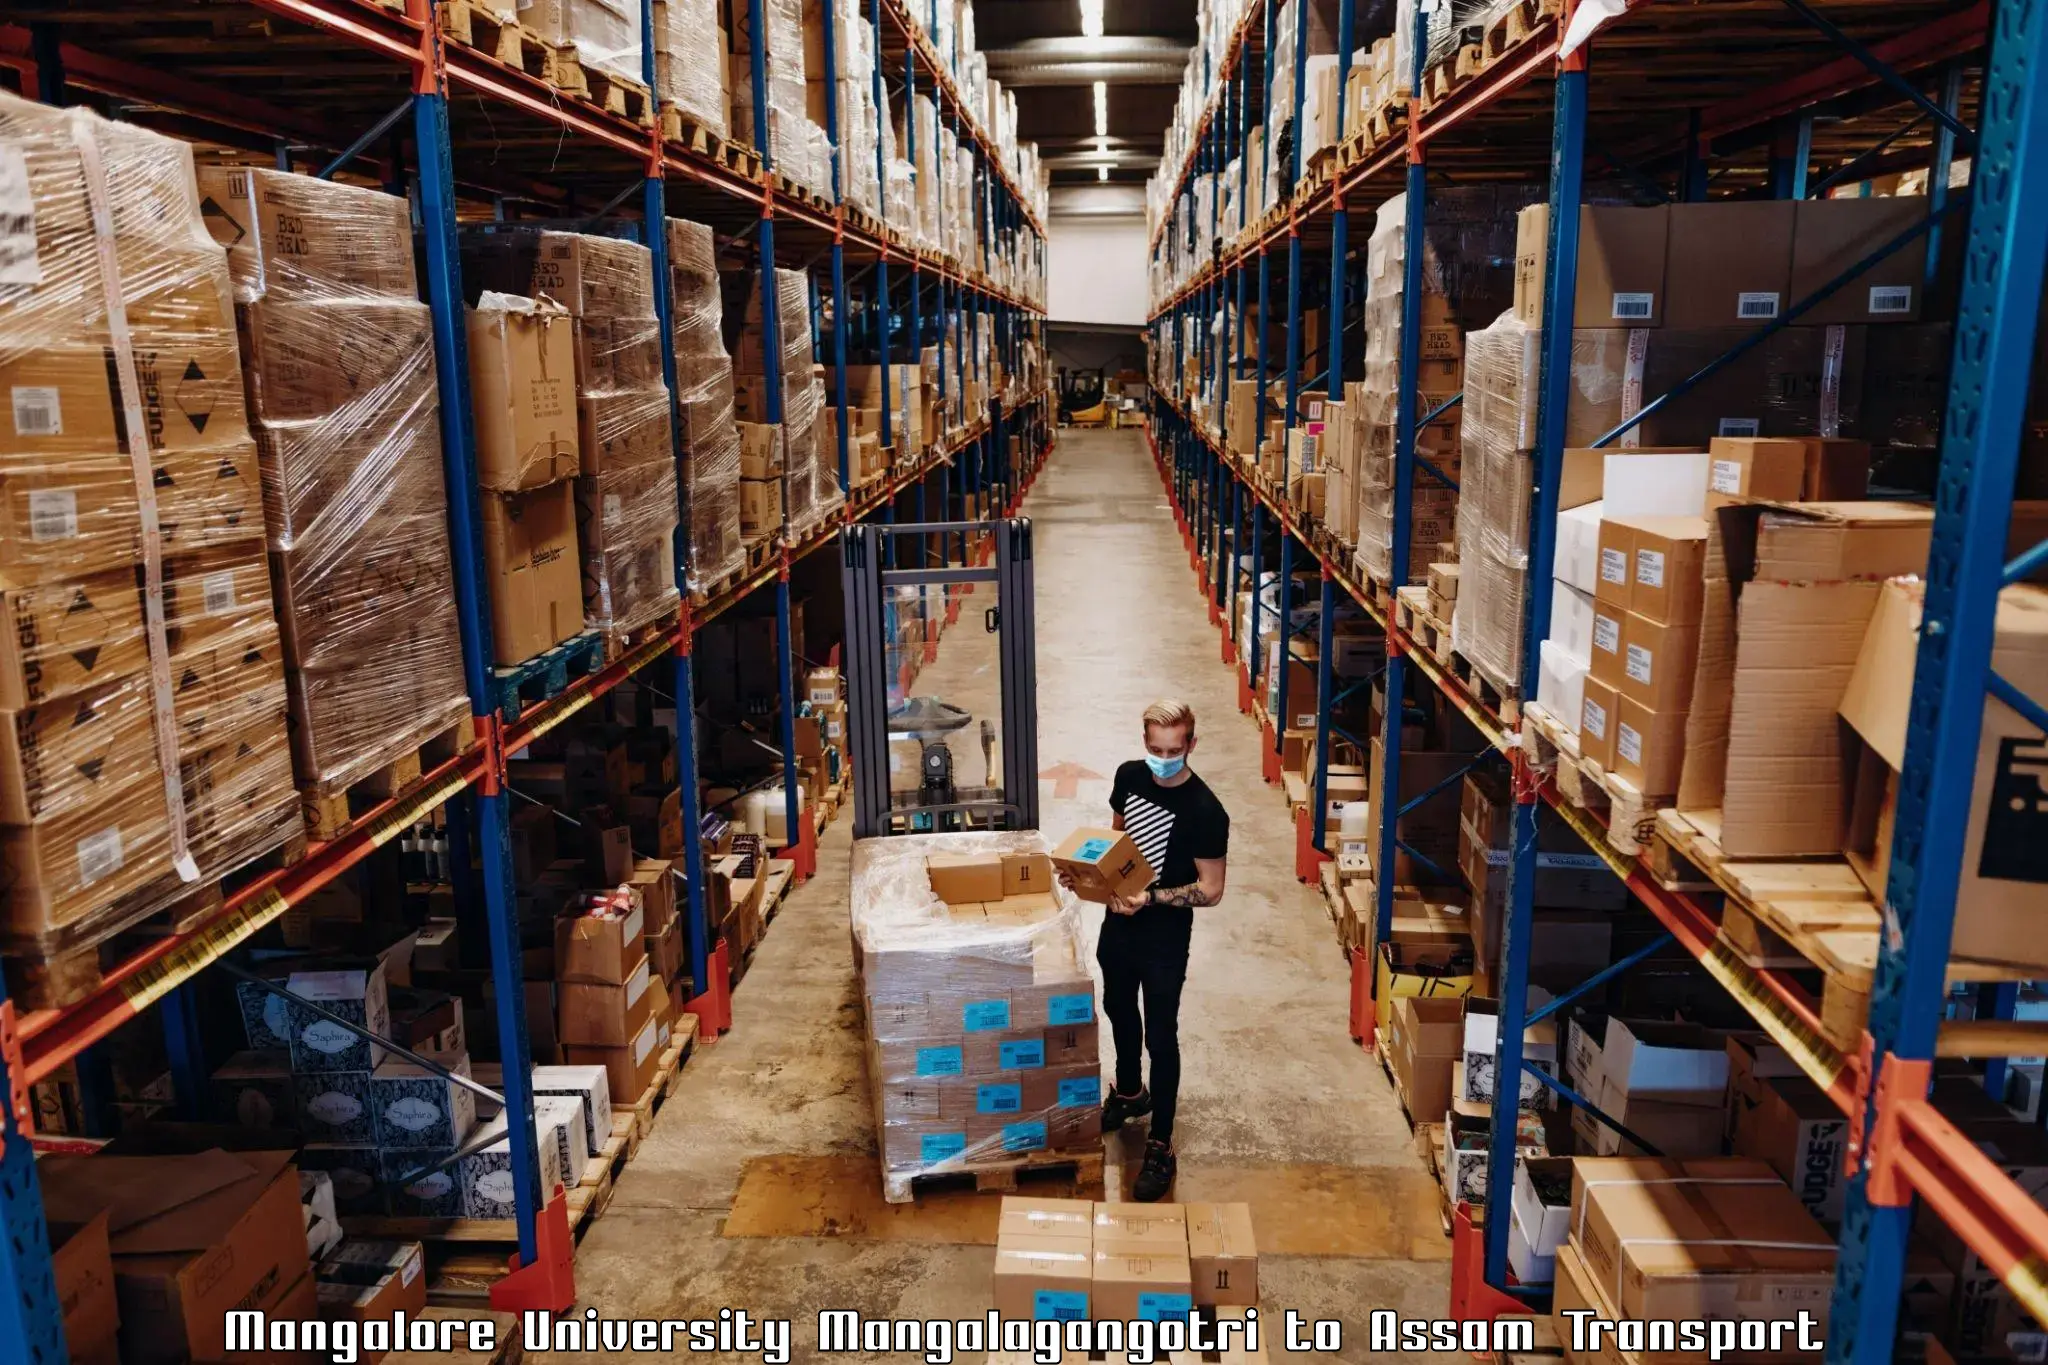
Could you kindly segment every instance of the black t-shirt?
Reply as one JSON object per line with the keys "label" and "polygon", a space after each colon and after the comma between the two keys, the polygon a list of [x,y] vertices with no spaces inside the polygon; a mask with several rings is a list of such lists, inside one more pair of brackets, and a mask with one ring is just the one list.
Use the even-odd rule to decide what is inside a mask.
{"label": "black t-shirt", "polygon": [[1116,771],[1110,801],[1112,810],[1123,817],[1124,828],[1157,874],[1156,887],[1181,888],[1198,880],[1194,860],[1226,858],[1230,817],[1199,775],[1190,774],[1186,781],[1172,786],[1159,785],[1142,759],[1121,764]]}

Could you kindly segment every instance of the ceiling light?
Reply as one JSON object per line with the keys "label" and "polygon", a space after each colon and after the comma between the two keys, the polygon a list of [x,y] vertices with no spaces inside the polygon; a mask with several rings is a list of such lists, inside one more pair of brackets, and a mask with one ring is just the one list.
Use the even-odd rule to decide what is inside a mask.
{"label": "ceiling light", "polygon": [[1109,168],[1106,164],[1098,167],[1098,180],[1101,182],[1107,182],[1109,178]]}
{"label": "ceiling light", "polygon": [[1093,84],[1094,113],[1095,117],[1095,135],[1099,138],[1108,136],[1107,93],[1106,82],[1096,80]]}
{"label": "ceiling light", "polygon": [[1083,37],[1098,38],[1104,36],[1103,0],[1079,0],[1081,30]]}

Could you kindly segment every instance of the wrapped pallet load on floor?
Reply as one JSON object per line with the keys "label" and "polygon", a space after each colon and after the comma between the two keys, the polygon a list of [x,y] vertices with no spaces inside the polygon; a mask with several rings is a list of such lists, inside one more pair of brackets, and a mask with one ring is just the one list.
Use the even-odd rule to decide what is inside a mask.
{"label": "wrapped pallet load on floor", "polygon": [[74,950],[96,984],[94,943],[292,837],[299,829],[285,724],[284,676],[271,597],[255,449],[249,436],[226,257],[203,225],[189,146],[135,127],[0,95],[0,137],[14,154],[16,247],[0,298],[0,364],[12,402],[0,431],[0,485],[10,529],[0,537],[0,594],[9,624],[0,658],[0,863],[6,939],[47,972]]}
{"label": "wrapped pallet load on floor", "polygon": [[1085,965],[1077,900],[1052,880],[1047,839],[1026,831],[873,838],[855,843],[850,923],[867,1022],[867,1044],[886,1196],[891,1203],[908,1201],[914,1178],[1066,1149],[1099,1151],[1101,1083],[1093,984]]}
{"label": "wrapped pallet load on floor", "polygon": [[434,344],[429,309],[417,299],[409,205],[406,198],[262,168],[203,169],[200,188],[214,203],[207,224],[227,247],[242,335],[251,417],[261,461],[271,565],[288,670],[295,756],[301,789],[332,797],[468,716],[447,524]]}

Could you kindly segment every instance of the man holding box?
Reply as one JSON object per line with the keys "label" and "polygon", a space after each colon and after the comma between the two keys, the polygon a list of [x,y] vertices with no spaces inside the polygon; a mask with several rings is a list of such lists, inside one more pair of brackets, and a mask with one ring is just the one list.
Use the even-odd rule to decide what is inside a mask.
{"label": "man holding box", "polygon": [[[1160,1200],[1172,1186],[1176,1165],[1172,1143],[1179,1080],[1178,1011],[1188,963],[1195,908],[1217,905],[1225,888],[1229,817],[1209,787],[1186,766],[1196,744],[1194,713],[1185,703],[1169,700],[1151,705],[1142,716],[1146,758],[1119,766],[1110,796],[1114,828],[1128,834],[1158,876],[1148,888],[1110,900],[1097,949],[1103,976],[1103,1010],[1111,1022],[1116,1056],[1115,1086],[1103,1107],[1103,1132],[1119,1130],[1128,1119],[1151,1114],[1150,1134],[1132,1197],[1146,1202]],[[1142,1051],[1150,1051],[1152,1090],[1143,1086]]]}

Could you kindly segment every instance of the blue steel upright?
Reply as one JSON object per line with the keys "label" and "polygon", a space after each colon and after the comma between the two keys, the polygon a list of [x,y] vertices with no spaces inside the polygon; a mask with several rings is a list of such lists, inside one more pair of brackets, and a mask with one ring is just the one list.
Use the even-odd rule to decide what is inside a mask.
{"label": "blue steel upright", "polygon": [[[0,1061],[0,1220],[0,1287],[0,1359],[35,1365],[62,1365],[69,1359],[63,1327],[63,1308],[58,1291],[32,1147],[27,1135],[30,1114],[16,1112],[4,1064]],[[4,979],[0,979],[0,1010],[10,1010]]]}
{"label": "blue steel upright", "polygon": [[[844,265],[843,219],[836,227],[829,253],[833,310],[834,397],[836,418],[838,478],[842,493],[851,493],[852,481],[846,374],[846,338],[847,300]],[[831,69],[825,84],[826,131],[831,145],[831,186],[835,206],[844,207],[846,174],[839,127],[837,63],[838,52],[836,4],[828,3],[820,6],[824,46]],[[652,42],[644,46],[647,67],[652,68]],[[643,14],[651,16],[652,2],[642,6]]]}
{"label": "blue steel upright", "polygon": [[[1572,388],[1571,361],[1583,183],[1583,158],[1587,103],[1586,53],[1582,50],[1565,63],[1555,79],[1546,276],[1544,288],[1534,502],[1530,516],[1529,582],[1548,583],[1554,564],[1558,491]],[[1500,973],[1501,991],[1495,1067],[1497,1105],[1515,1105],[1520,1092],[1534,902],[1538,793],[1522,749],[1514,752],[1514,804]],[[1550,596],[1547,592],[1526,593],[1521,680],[1524,696],[1536,695],[1541,643],[1548,635]],[[1496,1289],[1507,1289],[1508,1219],[1491,1218],[1485,1226],[1484,1280]],[[1514,1170],[1514,1124],[1495,1122],[1489,1148],[1489,1178],[1510,1189]]]}
{"label": "blue steel upright", "polygon": [[[445,95],[436,91],[414,96],[414,131],[419,154],[420,215],[435,351],[445,483],[465,683],[482,731],[496,735],[498,723],[490,684],[491,626],[485,595],[466,345],[465,302],[460,277],[455,184]],[[515,1220],[521,1263],[529,1266],[537,1260],[536,1218],[553,1191],[542,1191],[535,1135],[521,947],[510,852],[508,799],[500,781],[503,756],[495,744],[489,760],[494,770],[474,798],[478,824],[476,852],[480,864],[504,1076],[502,1082],[515,1196]]]}
{"label": "blue steel upright", "polygon": [[[1318,662],[1318,732],[1313,800],[1312,817],[1311,844],[1317,852],[1327,853],[1327,806],[1330,714],[1334,697],[1332,652],[1333,583],[1326,567],[1324,574],[1320,656]],[[1332,216],[1331,277],[1328,311],[1327,402],[1335,406],[1343,398],[1343,338],[1347,299],[1348,211],[1340,194],[1336,199]],[[1339,45],[1335,133],[1340,146],[1344,138],[1345,95],[1354,35],[1354,0],[1339,0]],[[1323,463],[1326,495],[1328,486],[1327,463]],[[1301,145],[1297,128],[1296,145]]]}
{"label": "blue steel upright", "polygon": [[[1961,876],[1975,854],[1967,847],[1986,688],[2033,723],[2048,729],[2043,699],[2023,697],[1990,666],[1999,588],[2039,564],[2034,553],[2003,563],[2028,400],[2048,237],[2048,111],[2040,79],[2048,67],[2048,18],[2037,5],[2002,0],[1995,5],[1981,98],[1982,120],[1968,193],[1972,196],[1925,595],[1893,842],[1868,1028],[1878,1075],[1897,1066],[1929,1066],[1944,1011],[1944,986]],[[1826,1359],[1868,1365],[1891,1360],[1913,1200],[1873,1191],[1867,1169],[1860,1169],[1847,1186]]]}

